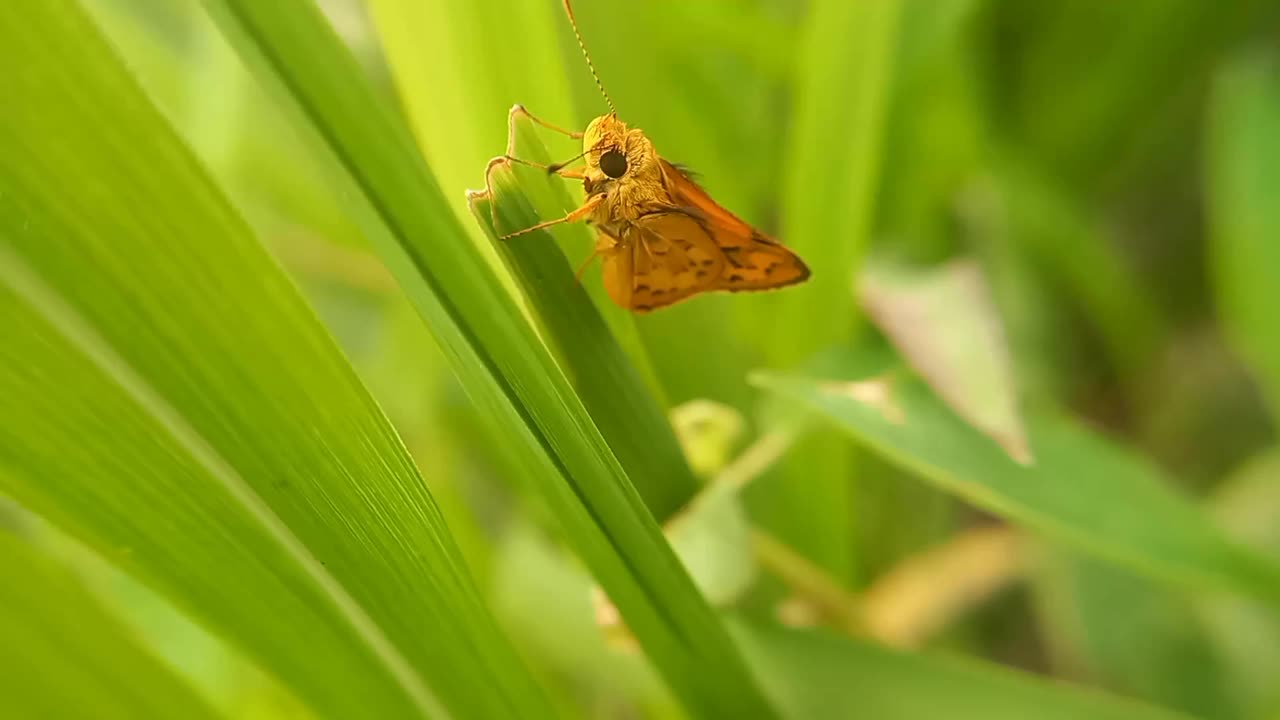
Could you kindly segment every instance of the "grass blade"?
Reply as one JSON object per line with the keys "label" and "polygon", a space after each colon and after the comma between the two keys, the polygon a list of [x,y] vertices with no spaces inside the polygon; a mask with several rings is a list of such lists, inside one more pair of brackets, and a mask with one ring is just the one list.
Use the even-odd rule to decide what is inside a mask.
{"label": "grass blade", "polygon": [[539,690],[482,605],[439,513],[399,441],[320,325],[74,5],[61,1],[0,9],[0,54],[16,72],[6,87],[23,112],[0,116],[0,312],[7,340],[0,349],[0,394],[15,405],[0,416],[2,488],[160,590],[277,673],[322,715],[398,717],[495,715],[552,716]]}

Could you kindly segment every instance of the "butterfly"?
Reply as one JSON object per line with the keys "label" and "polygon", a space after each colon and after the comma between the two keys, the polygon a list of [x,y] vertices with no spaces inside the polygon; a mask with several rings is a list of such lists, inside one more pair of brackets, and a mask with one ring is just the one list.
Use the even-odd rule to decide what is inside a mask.
{"label": "butterfly", "polygon": [[[504,235],[501,241],[563,223],[585,221],[596,230],[597,240],[594,251],[578,271],[578,278],[596,257],[602,258],[604,286],[610,298],[621,308],[644,314],[705,292],[770,290],[800,283],[809,277],[809,269],[797,255],[715,202],[681,167],[661,157],[645,133],[621,121],[591,62],[568,0],[562,2],[586,62],[611,112],[593,119],[582,133],[568,131],[535,117],[518,104],[510,111],[508,153],[492,161],[486,174],[486,190],[479,194],[492,196],[488,187],[489,173],[499,165],[511,162],[539,167],[567,179],[582,180],[585,203],[563,217]],[[566,164],[542,165],[514,158],[515,124],[523,116],[544,127],[582,141],[583,153],[569,162],[584,159],[585,168],[567,169]]]}

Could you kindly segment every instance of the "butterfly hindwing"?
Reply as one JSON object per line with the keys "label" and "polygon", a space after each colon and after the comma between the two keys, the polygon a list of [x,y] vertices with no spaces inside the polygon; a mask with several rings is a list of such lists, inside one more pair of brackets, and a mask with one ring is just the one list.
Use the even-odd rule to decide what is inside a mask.
{"label": "butterfly hindwing", "polygon": [[637,219],[631,227],[627,245],[632,257],[632,277],[630,309],[642,312],[665,306],[713,288],[723,272],[724,258],[705,226],[698,218],[682,211],[653,212]]}

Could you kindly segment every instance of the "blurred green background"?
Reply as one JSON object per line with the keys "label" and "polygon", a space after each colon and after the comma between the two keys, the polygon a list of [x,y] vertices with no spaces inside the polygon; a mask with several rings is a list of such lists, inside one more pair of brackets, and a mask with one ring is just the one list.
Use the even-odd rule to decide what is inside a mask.
{"label": "blurred green background", "polygon": [[[5,82],[15,89],[0,145],[0,317],[7,340],[0,365],[0,626],[16,717],[195,715],[251,718],[347,717],[388,678],[418,677],[434,700],[368,709],[367,717],[498,717],[483,684],[449,679],[452,648],[479,646],[476,664],[514,682],[500,692],[525,717],[1280,717],[1280,123],[1280,1],[1088,0],[1055,3],[1014,0],[577,0],[578,25],[621,118],[646,132],[663,157],[689,165],[717,201],[798,251],[814,272],[806,286],[757,295],[708,295],[635,319],[607,303],[593,268],[579,293],[568,277],[593,244],[588,230],[567,227],[499,246],[466,201],[507,143],[508,109],[517,102],[554,124],[578,129],[605,110],[557,0],[323,0],[318,4],[384,111],[347,101],[338,46],[308,32],[309,2],[280,2],[277,33],[250,0],[58,0],[25,17],[41,0],[20,0],[0,13]],[[274,589],[213,553],[203,581],[180,578],[186,552],[221,545],[270,556],[195,493],[187,508],[225,530],[199,537],[182,523],[186,480],[148,496],[149,469],[205,443],[253,487],[316,484],[304,502],[257,491],[244,525],[298,538],[282,563],[322,579],[333,551],[337,621],[317,611],[316,628],[347,622],[385,660],[366,620],[404,650],[356,691],[338,669],[367,661],[273,628]],[[84,350],[121,388],[156,387],[132,394],[187,451],[151,449],[157,430],[132,428],[88,382],[57,394],[74,373],[54,335]],[[505,312],[535,330],[572,392],[536,399],[487,314]],[[551,217],[581,199],[534,171],[498,177],[499,228]],[[413,168],[376,124],[384,115],[409,132],[442,199],[421,203],[436,231],[415,230]],[[187,185],[194,205],[236,219],[224,233],[258,238],[272,262],[144,190]],[[201,289],[201,264],[148,266],[143,234],[178,256],[197,244],[238,280]],[[612,559],[645,556],[655,521],[664,527],[700,594],[657,554],[653,571]],[[576,420],[610,477],[582,471],[553,427],[560,416]],[[576,154],[572,140],[519,124],[519,152],[557,160]],[[315,324],[276,270],[287,274],[355,371],[315,332],[296,342],[280,327]],[[551,487],[531,465],[524,437],[565,479]],[[121,292],[163,272],[172,280],[147,301]],[[271,378],[248,338],[277,336]],[[493,273],[490,295],[455,292],[474,273]],[[115,188],[110,151],[137,160]],[[331,654],[333,676],[307,670],[308,654]],[[441,605],[417,605],[419,589],[443,585]],[[493,408],[510,398],[527,432]],[[449,571],[415,585],[415,563]],[[225,599],[210,589],[244,582],[243,598]],[[111,197],[137,179],[134,207]],[[168,316],[171,342],[145,339]],[[333,376],[305,370],[315,352]],[[328,704],[322,684],[354,705]],[[307,596],[286,578],[280,597]],[[83,466],[61,457],[83,443]],[[448,266],[435,252],[476,261]],[[596,573],[624,620],[593,584]]]}

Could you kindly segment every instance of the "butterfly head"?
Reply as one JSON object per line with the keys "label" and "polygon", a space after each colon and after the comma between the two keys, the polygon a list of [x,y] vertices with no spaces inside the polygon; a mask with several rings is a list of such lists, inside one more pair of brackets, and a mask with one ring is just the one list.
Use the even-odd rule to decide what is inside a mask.
{"label": "butterfly head", "polygon": [[584,131],[583,144],[587,167],[585,173],[588,193],[609,192],[616,188],[621,190],[659,180],[661,171],[652,144],[642,131],[630,128],[612,113],[595,118]]}

